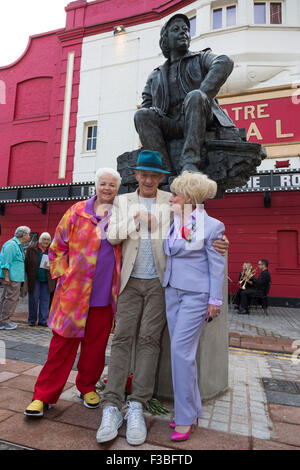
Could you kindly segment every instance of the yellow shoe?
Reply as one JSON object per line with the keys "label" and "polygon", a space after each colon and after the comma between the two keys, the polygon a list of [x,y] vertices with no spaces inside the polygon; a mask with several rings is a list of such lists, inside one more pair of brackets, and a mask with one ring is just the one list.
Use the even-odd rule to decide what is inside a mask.
{"label": "yellow shoe", "polygon": [[43,401],[37,400],[33,400],[23,413],[27,416],[36,417],[42,417],[44,413],[44,409],[48,409],[48,404],[41,402]]}
{"label": "yellow shoe", "polygon": [[80,397],[83,401],[84,406],[85,406],[88,408],[95,408],[99,407],[100,403],[100,399],[98,395],[95,391],[93,391],[83,395],[81,394],[80,393]]}

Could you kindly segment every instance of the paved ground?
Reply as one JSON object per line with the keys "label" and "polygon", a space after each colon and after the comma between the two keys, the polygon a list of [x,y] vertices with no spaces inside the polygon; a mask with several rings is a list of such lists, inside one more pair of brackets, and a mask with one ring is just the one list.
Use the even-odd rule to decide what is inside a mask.
{"label": "paved ground", "polygon": [[257,336],[280,337],[290,338],[295,340],[300,339],[300,309],[279,307],[269,307],[267,316],[259,306],[258,309],[252,307],[250,311],[250,315],[240,315],[230,305],[229,314],[229,331]]}
{"label": "paved ground", "polygon": [[[172,403],[165,403],[171,412],[166,416],[155,417],[147,413],[148,437],[141,450],[246,449],[300,449],[300,362],[297,358],[298,347],[300,359],[300,309],[293,309],[270,307],[268,316],[264,315],[261,309],[252,311],[250,315],[239,315],[230,311],[228,316],[229,338],[229,387],[226,394],[203,403],[203,416],[196,431],[188,441],[175,444],[169,440],[170,431],[168,424],[172,417]],[[75,380],[76,372],[72,371],[61,398],[56,406],[47,413],[47,417],[41,420],[29,420],[23,416],[23,410],[31,399],[35,380],[46,358],[51,332],[48,328],[39,327],[31,328],[27,326],[24,311],[26,304],[22,301],[14,318],[20,323],[18,329],[11,331],[0,331],[0,450],[15,449],[14,445],[38,449],[72,449],[134,450],[127,443],[125,437],[125,425],[121,428],[119,437],[111,443],[101,446],[95,442],[95,434],[100,422],[100,410],[89,410],[83,407],[76,395]],[[106,353],[109,360],[110,342]],[[1,365],[5,353],[7,362]],[[11,400],[12,395],[17,396],[18,400]],[[107,366],[102,377],[106,378]]]}

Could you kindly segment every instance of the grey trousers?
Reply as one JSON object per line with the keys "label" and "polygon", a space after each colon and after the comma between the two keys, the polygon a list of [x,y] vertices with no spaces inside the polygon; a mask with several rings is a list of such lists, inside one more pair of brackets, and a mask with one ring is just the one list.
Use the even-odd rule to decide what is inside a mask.
{"label": "grey trousers", "polygon": [[10,317],[15,311],[20,295],[21,282],[17,282],[11,281],[9,285],[5,286],[1,291],[2,291],[0,299],[0,324],[9,322]]}
{"label": "grey trousers", "polygon": [[[116,315],[116,326],[111,348],[111,354],[108,369],[107,385],[101,402],[102,406],[112,405],[121,409],[124,403],[126,382],[129,375],[133,371],[132,391],[128,399],[140,402],[145,406],[148,400],[152,398],[160,349],[160,344],[162,332],[166,323],[164,291],[158,278],[152,279],[137,279],[131,277],[123,292],[119,296]],[[136,340],[134,371],[131,370],[133,345]]]}

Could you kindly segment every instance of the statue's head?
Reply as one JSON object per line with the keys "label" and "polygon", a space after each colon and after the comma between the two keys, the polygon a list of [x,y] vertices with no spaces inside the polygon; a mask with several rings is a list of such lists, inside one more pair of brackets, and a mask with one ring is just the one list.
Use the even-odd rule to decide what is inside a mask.
{"label": "statue's head", "polygon": [[169,58],[171,49],[178,49],[183,51],[188,50],[190,43],[191,38],[190,33],[190,22],[187,16],[183,14],[175,14],[165,23],[161,30],[160,35],[160,39],[159,44],[162,51],[165,57]]}

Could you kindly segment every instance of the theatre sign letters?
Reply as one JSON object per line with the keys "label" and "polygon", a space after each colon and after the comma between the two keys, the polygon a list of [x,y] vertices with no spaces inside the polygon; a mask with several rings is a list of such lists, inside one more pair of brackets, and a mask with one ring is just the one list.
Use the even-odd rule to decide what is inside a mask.
{"label": "theatre sign letters", "polygon": [[274,88],[267,90],[258,90],[238,96],[226,96],[218,100],[224,110],[239,128],[244,128],[246,132],[247,141],[261,143],[266,148],[268,157],[273,158],[290,157],[300,154],[300,84],[287,87]]}
{"label": "theatre sign letters", "polygon": [[225,192],[281,191],[300,190],[300,169],[282,169],[289,166],[289,157],[300,156],[300,84],[293,84],[288,86],[251,91],[238,96],[225,96],[220,98],[219,102],[223,109],[239,128],[244,128],[248,142],[259,142],[266,148],[268,158],[273,158],[281,169],[264,171],[258,171],[256,175],[251,177],[246,185],[240,188],[231,189]]}

